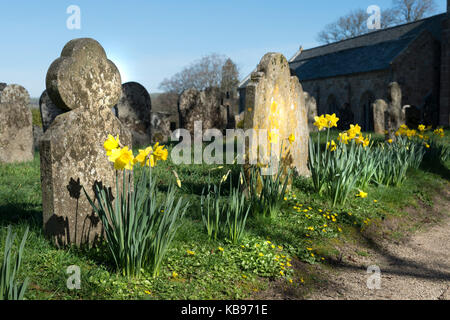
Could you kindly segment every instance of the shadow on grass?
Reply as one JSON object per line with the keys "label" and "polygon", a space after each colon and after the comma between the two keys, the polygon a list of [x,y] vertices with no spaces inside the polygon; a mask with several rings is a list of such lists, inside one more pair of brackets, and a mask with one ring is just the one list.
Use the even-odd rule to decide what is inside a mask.
{"label": "shadow on grass", "polygon": [[29,204],[23,203],[15,203],[13,204],[8,204],[0,205],[0,224],[5,225],[15,225],[23,223],[27,224],[32,228],[38,227],[41,228],[43,221],[43,216],[42,211],[36,207]]}
{"label": "shadow on grass", "polygon": [[450,170],[438,159],[434,157],[425,156],[423,161],[420,167],[423,170],[438,175],[444,179],[448,181],[450,181]]}

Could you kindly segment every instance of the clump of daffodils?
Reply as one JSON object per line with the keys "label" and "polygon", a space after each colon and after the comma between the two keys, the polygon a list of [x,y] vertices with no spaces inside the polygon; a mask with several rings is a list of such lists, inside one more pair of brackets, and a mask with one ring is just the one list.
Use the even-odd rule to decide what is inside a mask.
{"label": "clump of daffodils", "polygon": [[150,146],[142,150],[140,149],[138,154],[134,157],[132,150],[129,150],[128,146],[120,147],[120,143],[119,136],[108,135],[108,139],[104,142],[104,148],[109,161],[114,163],[114,170],[132,170],[134,165],[139,163],[142,167],[146,166],[155,167],[158,161],[166,161],[168,157],[168,151],[164,146],[157,143],[152,147]]}

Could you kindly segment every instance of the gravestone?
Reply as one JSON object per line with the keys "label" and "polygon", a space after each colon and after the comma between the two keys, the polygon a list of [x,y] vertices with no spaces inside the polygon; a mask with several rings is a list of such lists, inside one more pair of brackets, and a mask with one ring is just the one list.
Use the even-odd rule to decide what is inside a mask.
{"label": "gravestone", "polygon": [[214,128],[222,131],[226,129],[227,125],[227,112],[221,104],[221,100],[222,92],[217,88],[208,88],[202,91],[194,89],[185,90],[181,95],[179,101],[180,127],[189,130],[193,138],[194,132],[194,122],[201,121],[203,130],[212,129]]}
{"label": "gravestone", "polygon": [[40,151],[41,163],[41,179],[43,203],[43,220],[45,233],[54,240],[57,245],[62,246],[69,244],[93,244],[100,238],[102,227],[99,217],[95,214],[84,193],[83,186],[90,196],[94,200],[94,185],[99,184],[110,188],[115,195],[115,171],[112,163],[108,161],[103,145],[108,135],[119,136],[122,146],[126,145],[131,148],[131,134],[110,109],[118,102],[121,92],[121,79],[119,71],[112,61],[108,60],[105,51],[98,42],[92,39],[85,38],[70,41],[64,48],[60,57],[49,68],[46,80],[47,91],[52,102],[59,108],[68,111],[56,117],[41,139]]}
{"label": "gravestone", "polygon": [[393,82],[389,84],[387,93],[388,101],[387,113],[386,117],[387,121],[387,129],[388,133],[387,138],[390,139],[395,140],[395,133],[400,127],[400,126],[404,124],[404,113],[402,109],[402,94],[400,86],[397,82]]}
{"label": "gravestone", "polygon": [[305,100],[306,107],[308,111],[308,127],[310,132],[314,132],[317,131],[317,127],[314,126],[315,121],[315,117],[318,116],[317,105],[316,99],[307,92],[304,92]]}
{"label": "gravestone", "polygon": [[160,112],[151,112],[151,122],[152,134],[153,142],[166,143],[168,142],[171,135],[171,124],[170,126],[172,114],[168,113]]}
{"label": "gravestone", "polygon": [[[280,150],[282,144],[286,147],[288,143],[288,139],[291,134],[295,135],[295,141],[293,142],[290,150],[291,154],[291,164],[297,171],[301,175],[306,176],[310,174],[307,166],[308,156],[309,133],[308,124],[308,111],[305,102],[305,98],[301,84],[296,76],[291,76],[287,59],[281,53],[268,53],[262,59],[257,68],[257,72],[253,73],[249,84],[246,88],[245,111],[245,129],[255,129],[259,130],[263,129],[269,132],[273,130],[278,130],[278,135],[277,139]],[[274,154],[280,154],[279,150],[274,150]]]}
{"label": "gravestone", "polygon": [[4,88],[0,92],[0,163],[28,162],[34,159],[33,137],[32,114],[29,105],[30,100],[29,95],[26,89],[19,85],[11,84],[13,85],[1,86]]}
{"label": "gravestone", "polygon": [[7,84],[5,83],[1,83],[0,81],[0,94],[2,90],[3,92],[4,88],[6,88]]}
{"label": "gravestone", "polygon": [[388,108],[388,104],[382,99],[377,99],[372,105],[373,110],[374,128],[374,132],[377,134],[385,134],[386,128],[386,113]]}
{"label": "gravestone", "polygon": [[119,118],[123,124],[125,124],[132,133],[133,145],[138,146],[148,146],[151,142],[151,99],[147,90],[140,84],[136,82],[129,82],[122,85],[122,91],[120,100],[115,107]]}
{"label": "gravestone", "polygon": [[49,96],[46,89],[45,89],[40,98],[39,103],[40,110],[44,133],[57,116],[66,112],[68,112],[65,110],[60,108],[53,103]]}

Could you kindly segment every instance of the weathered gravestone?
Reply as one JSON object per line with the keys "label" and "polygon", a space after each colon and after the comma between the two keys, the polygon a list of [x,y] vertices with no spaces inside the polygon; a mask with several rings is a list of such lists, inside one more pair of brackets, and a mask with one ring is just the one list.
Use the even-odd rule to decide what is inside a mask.
{"label": "weathered gravestone", "polygon": [[151,112],[151,117],[152,139],[156,142],[163,143],[167,143],[171,134],[171,120],[172,114],[168,113],[160,112]]}
{"label": "weathered gravestone", "polygon": [[374,128],[374,132],[377,134],[385,134],[386,128],[386,113],[388,108],[388,104],[382,99],[377,99],[372,105],[373,110]]}
{"label": "weathered gravestone", "polygon": [[308,111],[308,123],[309,131],[312,132],[317,131],[317,127],[315,126],[314,125],[315,121],[315,117],[318,116],[317,105],[316,99],[307,92],[304,92],[305,100],[306,107]]}
{"label": "weathered gravestone", "polygon": [[68,111],[59,107],[53,103],[49,96],[46,89],[44,91],[41,96],[39,102],[40,110],[44,133],[50,126],[50,125],[58,115],[59,115],[64,113]]}
{"label": "weathered gravestone", "polygon": [[132,133],[133,145],[138,146],[148,146],[151,142],[151,99],[147,90],[140,84],[136,82],[129,82],[122,85],[122,91],[120,100],[115,107],[117,110],[118,116],[122,123],[125,124]]}
{"label": "weathered gravestone", "polygon": [[0,92],[0,162],[6,163],[23,162],[32,161],[34,157],[32,114],[29,105],[30,99],[27,90],[21,86],[13,84],[4,87]]}
{"label": "weathered gravestone", "polygon": [[402,108],[402,94],[400,86],[397,82],[393,82],[389,84],[387,93],[388,99],[387,116],[386,114],[387,124],[387,129],[388,133],[387,138],[390,139],[395,140],[395,133],[400,127],[400,126],[404,124],[404,114]]}
{"label": "weathered gravestone", "polygon": [[57,245],[94,243],[100,236],[102,228],[99,218],[93,211],[82,189],[83,186],[93,200],[95,183],[110,187],[115,195],[115,172],[112,164],[108,160],[103,146],[108,134],[119,137],[122,145],[131,146],[131,133],[110,110],[119,100],[121,92],[121,78],[117,67],[108,59],[104,50],[98,42],[92,39],[74,39],[65,45],[60,57],[49,68],[46,80],[47,91],[52,101],[57,107],[68,111],[56,117],[41,139],[41,178],[43,202],[43,219],[45,233],[53,239]]}
{"label": "weathered gravestone", "polygon": [[[294,135],[295,139],[290,149],[292,157],[292,165],[300,175],[309,175],[309,171],[307,166],[308,156],[309,131],[308,126],[308,111],[305,104],[305,99],[302,87],[296,76],[291,76],[288,62],[282,54],[278,53],[268,53],[262,59],[257,68],[257,72],[252,74],[250,84],[246,87],[245,114],[245,129],[255,129],[259,130],[263,129],[270,133],[273,130],[278,130],[278,135],[276,139],[280,148],[289,144],[288,139],[290,135]],[[280,154],[279,150],[273,150],[275,154]]]}
{"label": "weathered gravestone", "polygon": [[227,126],[227,113],[225,108],[221,104],[222,92],[217,88],[208,88],[205,90],[201,91],[194,89],[185,90],[181,95],[179,101],[180,127],[189,130],[193,138],[194,132],[194,122],[201,121],[203,130],[212,129],[225,130]]}

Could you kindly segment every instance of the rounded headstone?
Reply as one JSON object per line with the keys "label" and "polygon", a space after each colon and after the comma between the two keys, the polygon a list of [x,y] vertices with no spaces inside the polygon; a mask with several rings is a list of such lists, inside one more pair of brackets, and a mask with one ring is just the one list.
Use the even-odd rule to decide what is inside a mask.
{"label": "rounded headstone", "polygon": [[43,127],[44,132],[46,131],[57,116],[65,112],[65,111],[55,105],[50,98],[46,90],[42,93],[42,94],[39,101],[39,104]]}
{"label": "rounded headstone", "polygon": [[32,161],[34,157],[33,140],[32,115],[29,106],[30,97],[26,89],[19,85],[7,85],[0,94],[0,162],[8,163]]}
{"label": "rounded headstone", "polygon": [[129,82],[122,85],[122,93],[119,101],[115,107],[117,111],[118,117],[130,130],[133,136],[133,145],[143,145],[151,143],[151,99],[147,90],[140,84],[136,82]]}
{"label": "rounded headstone", "polygon": [[81,107],[97,108],[103,106],[111,108],[116,104],[120,97],[121,93],[121,79],[119,71],[115,64],[111,61],[107,59],[106,53],[102,47],[96,40],[88,38],[72,39],[62,50],[61,57],[53,62],[48,71],[46,79],[46,86],[48,94],[55,105],[64,110],[69,111]]}
{"label": "rounded headstone", "polygon": [[7,85],[1,92],[0,99],[0,103],[16,103],[21,105],[28,106],[30,102],[30,97],[28,91],[23,87],[19,85],[15,84],[10,84],[12,85]]}

